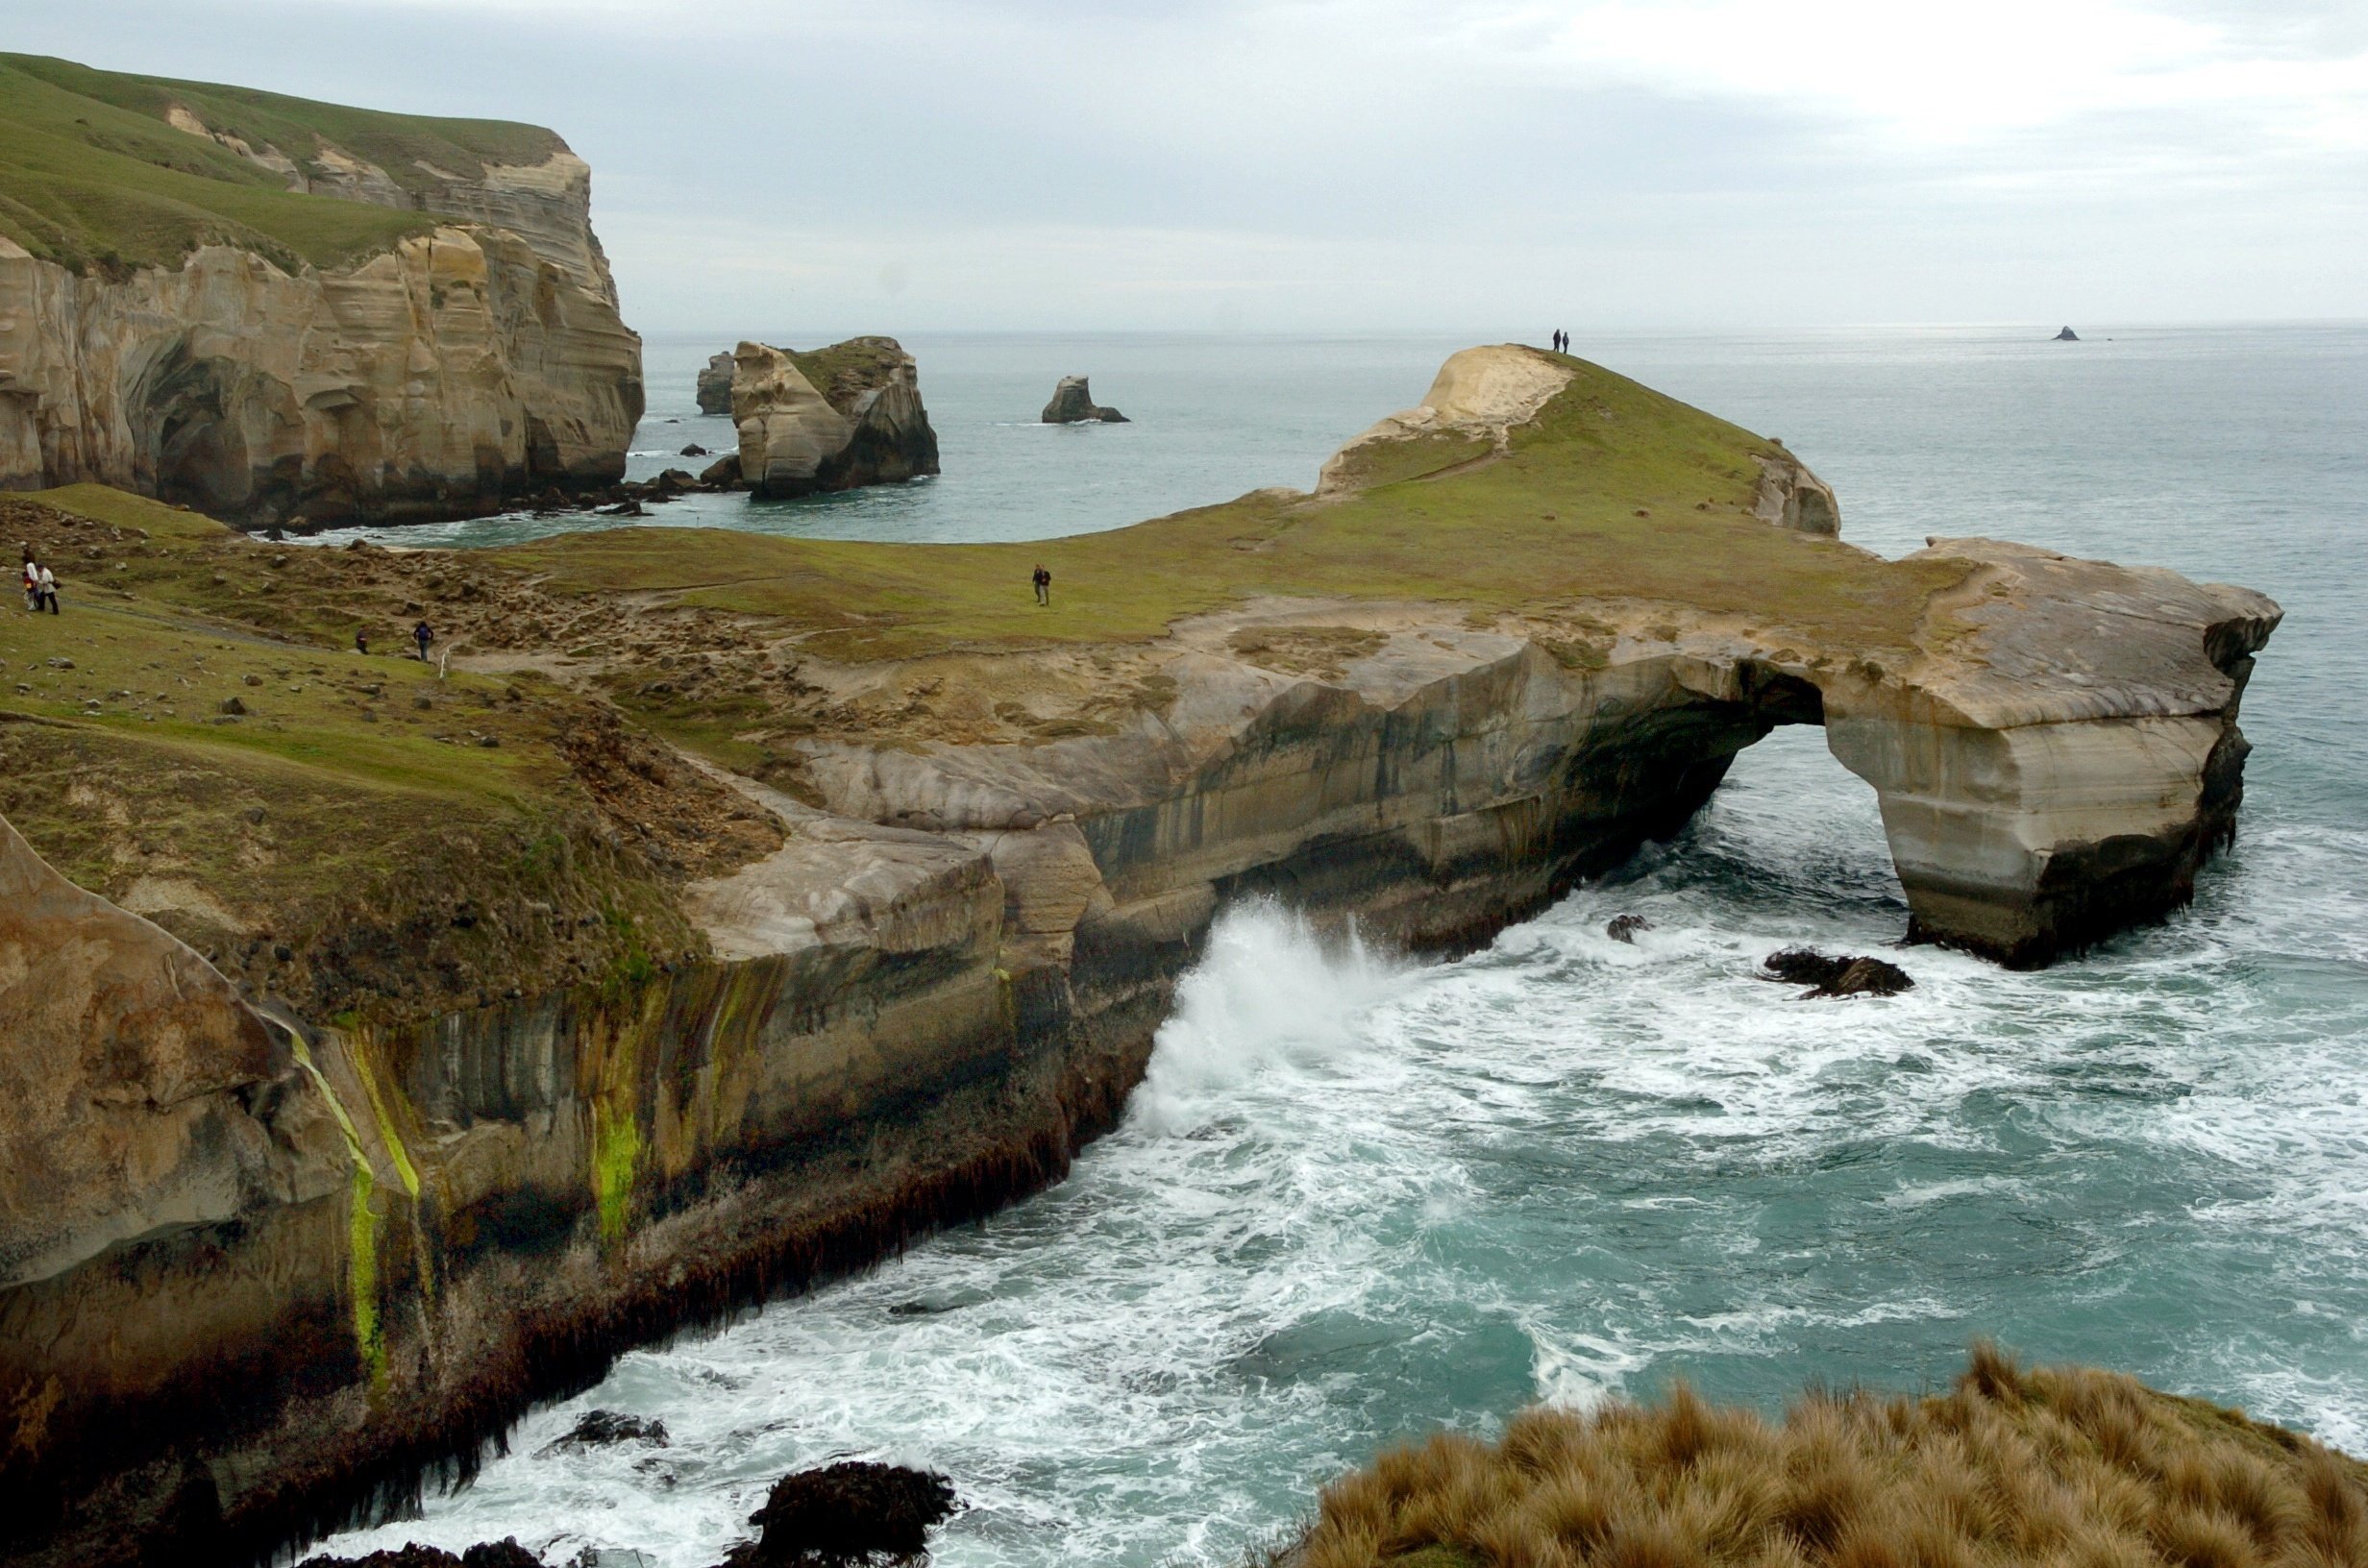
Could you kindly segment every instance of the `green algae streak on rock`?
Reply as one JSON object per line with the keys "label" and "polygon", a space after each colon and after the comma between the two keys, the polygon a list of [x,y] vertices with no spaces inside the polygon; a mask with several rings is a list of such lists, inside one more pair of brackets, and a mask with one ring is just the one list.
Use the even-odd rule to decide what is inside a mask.
{"label": "green algae streak on rock", "polygon": [[0,61],[0,488],[26,489],[90,479],[182,502],[246,525],[395,522],[477,514],[521,493],[616,482],[642,403],[639,339],[620,321],[614,282],[589,221],[590,170],[555,135],[533,127],[375,113],[241,89],[93,71],[60,61],[3,55]]}
{"label": "green algae streak on rock", "polygon": [[[2257,594],[1974,540],[1887,562],[1834,539],[1832,493],[1781,447],[1583,362],[1509,345],[1454,355],[1425,400],[1343,450],[1312,494],[1277,490],[1108,533],[1018,546],[883,547],[688,529],[622,529],[473,554],[281,551],[168,509],[85,488],[10,514],[42,547],[75,547],[98,578],[70,658],[7,698],[7,814],[54,863],[210,947],[276,1016],[282,1042],[239,1092],[267,1147],[306,1151],[305,1177],[247,1184],[232,1206],[143,1200],[162,1218],[129,1236],[101,1181],[67,1181],[0,1307],[17,1359],[0,1367],[0,1510],[33,1562],[117,1561],[133,1539],[263,1548],[398,1497],[432,1465],[468,1462],[533,1400],[583,1387],[622,1350],[850,1267],[1045,1184],[1120,1113],[1180,976],[1225,900],[1261,892],[1414,950],[1466,948],[1688,821],[1741,749],[1782,723],[1812,723],[1877,792],[1918,934],[2032,964],[2177,906],[2237,808],[2243,678],[2279,612]],[[457,673],[336,655],[355,622],[432,600]],[[62,1059],[65,1103],[165,1115],[113,1054]],[[223,725],[175,720],[151,668],[246,690],[251,716]],[[153,778],[255,806],[268,829],[224,853],[227,809],[173,818]],[[338,892],[376,861],[431,868],[358,900]],[[42,921],[10,929],[28,966],[69,936]],[[8,624],[0,655],[36,667],[27,623]],[[1026,587],[1040,558],[1064,591],[1041,611]]]}

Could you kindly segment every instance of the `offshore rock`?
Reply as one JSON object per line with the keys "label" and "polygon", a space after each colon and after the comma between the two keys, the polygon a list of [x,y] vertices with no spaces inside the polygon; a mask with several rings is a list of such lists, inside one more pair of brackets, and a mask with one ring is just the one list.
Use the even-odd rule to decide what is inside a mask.
{"label": "offshore rock", "polygon": [[1124,415],[1115,408],[1096,404],[1091,396],[1087,378],[1080,376],[1064,377],[1058,383],[1054,394],[1041,413],[1041,423],[1061,424],[1091,422],[1111,423],[1128,423]]}
{"label": "offshore rock", "polygon": [[2055,336],[2053,341],[2065,342],[2078,342],[2080,338],[2073,329],[2066,325]]}
{"label": "offshore rock", "polygon": [[730,408],[738,427],[741,475],[758,498],[780,498],[903,480],[939,472],[938,445],[918,389],[916,363],[892,338],[864,336],[806,355],[745,340],[736,351]]}
{"label": "offshore rock", "polygon": [[1863,994],[1890,997],[1914,988],[1914,981],[1899,967],[1873,957],[1833,957],[1808,949],[1788,948],[1770,955],[1763,962],[1766,978],[1813,988],[1803,993],[1805,998],[1831,998]]}
{"label": "offshore rock", "polygon": [[[120,279],[70,273],[0,236],[0,490],[94,480],[176,502],[246,526],[413,521],[476,513],[554,483],[580,486],[615,482],[642,403],[639,338],[623,325],[606,261],[588,224],[589,170],[564,149],[538,166],[488,166],[477,177],[443,174],[419,202],[456,222],[345,266],[289,272],[254,252],[202,245],[178,268],[146,267]],[[409,207],[363,179],[346,196]]]}
{"label": "offshore rock", "polygon": [[727,415],[731,412],[732,385],[735,374],[735,360],[732,353],[725,352],[714,355],[697,375],[696,399],[700,413],[707,415]]}
{"label": "offshore rock", "polygon": [[928,1532],[956,1509],[952,1484],[941,1474],[870,1461],[845,1461],[785,1476],[773,1486],[764,1505],[749,1517],[761,1535],[731,1549],[720,1568],[858,1568],[864,1564],[916,1562],[925,1558]]}

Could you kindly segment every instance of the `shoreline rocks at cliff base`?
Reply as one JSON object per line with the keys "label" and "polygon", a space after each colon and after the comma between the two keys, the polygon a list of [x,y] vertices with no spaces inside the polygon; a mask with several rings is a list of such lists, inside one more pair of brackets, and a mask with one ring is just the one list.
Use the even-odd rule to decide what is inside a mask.
{"label": "shoreline rocks at cliff base", "polygon": [[1070,376],[1059,380],[1052,398],[1040,414],[1041,422],[1047,424],[1101,423],[1128,423],[1126,417],[1116,408],[1096,404],[1091,396],[1088,378],[1081,376]]}

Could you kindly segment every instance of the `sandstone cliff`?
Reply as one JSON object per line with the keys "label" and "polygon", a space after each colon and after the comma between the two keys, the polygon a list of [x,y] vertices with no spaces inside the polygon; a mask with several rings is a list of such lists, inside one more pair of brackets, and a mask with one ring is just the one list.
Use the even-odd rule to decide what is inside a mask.
{"label": "sandstone cliff", "polygon": [[937,441],[918,389],[916,363],[893,339],[864,336],[803,355],[746,340],[736,349],[730,405],[738,429],[742,476],[758,498],[781,498],[899,480],[939,473]]}
{"label": "sandstone cliff", "polygon": [[735,359],[729,352],[714,355],[697,376],[696,402],[701,413],[710,415],[723,415],[731,412],[731,387],[735,373]]}
{"label": "sandstone cliff", "polygon": [[[185,503],[248,526],[407,520],[481,512],[521,492],[615,481],[642,404],[639,341],[621,322],[609,269],[589,225],[589,169],[553,135],[522,127],[454,128],[451,139],[419,131],[454,122],[398,122],[386,143],[466,165],[451,169],[422,155],[390,170],[285,116],[323,108],[261,95],[243,112],[201,87],[85,72],[59,80],[86,92],[43,122],[37,115],[56,83],[9,83],[23,97],[11,131],[78,171],[65,192],[1,158],[0,291],[0,489],[95,480]],[[150,247],[92,261],[68,242],[124,206],[153,199],[160,181],[175,206],[116,243]],[[251,138],[206,119],[205,114],[259,114],[300,147]],[[247,179],[277,188],[229,201]],[[237,221],[210,217],[209,202],[246,215]],[[375,117],[340,110],[366,135]],[[152,238],[185,223],[178,246]]]}
{"label": "sandstone cliff", "polygon": [[[1412,949],[1464,948],[1687,821],[1741,749],[1781,723],[1812,723],[1874,790],[1918,935],[2034,965],[2176,909],[2235,818],[2244,752],[2236,707],[2278,607],[2249,591],[1978,540],[1887,563],[1760,507],[1770,468],[1809,483],[1780,447],[1596,369],[1504,347],[1456,355],[1424,404],[1335,457],[1317,495],[1272,491],[1103,535],[939,551],[685,530],[614,530],[472,556],[284,551],[89,494],[11,523],[124,594],[93,594],[83,669],[31,675],[0,782],[28,835],[208,949],[252,992],[306,998],[279,1033],[261,1037],[202,960],[16,858],[35,916],[1,927],[0,970],[111,996],[188,996],[206,1066],[146,1021],[61,1036],[13,1064],[62,1163],[0,1179],[0,1513],[33,1562],[119,1561],[135,1532],[198,1552],[266,1546],[473,1455],[532,1400],[582,1386],[622,1348],[843,1269],[1049,1180],[1121,1111],[1173,987],[1224,901],[1264,893]],[[310,638],[431,599],[462,674],[373,671],[254,633]],[[403,926],[322,893],[304,867],[356,855],[423,865],[443,899]],[[576,793],[591,828],[530,819],[423,859],[448,822]],[[246,694],[262,737],[187,721],[220,690]],[[238,740],[314,750],[302,784],[268,751],[221,786]],[[577,738],[595,700],[637,742],[586,758]],[[1054,611],[1034,610],[1025,572],[1045,558],[1066,590]],[[739,364],[794,392],[774,351],[746,346]],[[8,622],[0,652],[28,667],[25,625]],[[409,793],[445,790],[414,831]]]}

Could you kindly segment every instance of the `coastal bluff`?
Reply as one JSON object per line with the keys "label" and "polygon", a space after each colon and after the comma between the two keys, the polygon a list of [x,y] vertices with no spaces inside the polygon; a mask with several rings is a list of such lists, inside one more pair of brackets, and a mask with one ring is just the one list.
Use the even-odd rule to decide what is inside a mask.
{"label": "coastal bluff", "polygon": [[[2037,966],[2179,909],[2242,802],[2241,695],[2281,612],[2257,593],[1996,541],[1941,539],[1897,562],[1842,543],[1832,492],[1783,447],[1586,362],[1503,344],[1455,355],[1421,402],[1342,450],[1312,492],[1273,489],[1105,533],[1016,545],[897,547],[696,529],[608,529],[484,552],[281,550],[171,509],[89,486],[0,503],[0,521],[99,581],[71,624],[0,622],[23,691],[0,696],[0,882],[26,892],[0,929],[0,974],[35,1022],[0,1062],[47,1157],[0,1164],[0,1541],[13,1560],[59,1565],[269,1549],[397,1504],[426,1477],[464,1472],[530,1404],[589,1385],[621,1351],[847,1271],[1046,1185],[1122,1114],[1179,980],[1227,902],[1267,896],[1404,951],[1465,951],[1689,821],[1742,749],[1782,724],[1811,724],[1877,798],[1915,937]],[[344,654],[346,628],[432,601],[455,669]],[[1040,612],[1026,583],[1041,559],[1064,591]]]}
{"label": "coastal bluff", "polygon": [[[738,434],[741,479],[757,499],[778,499],[903,480],[940,472],[937,439],[920,394],[916,362],[893,338],[867,335],[803,354],[745,340],[734,349],[728,402]],[[703,400],[713,383],[702,376]]]}
{"label": "coastal bluff", "polygon": [[621,320],[614,280],[589,221],[590,169],[555,134],[531,127],[381,114],[236,89],[93,71],[60,61],[0,55],[0,490],[101,481],[254,527],[417,521],[487,513],[518,496],[614,484],[643,404],[640,340]]}

